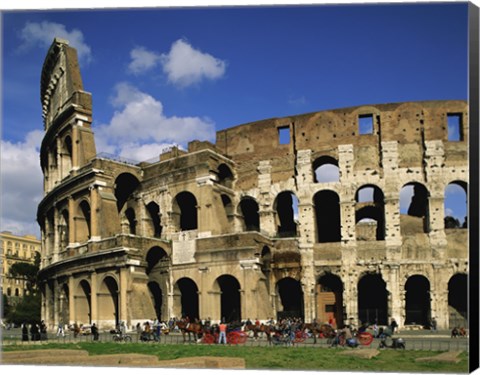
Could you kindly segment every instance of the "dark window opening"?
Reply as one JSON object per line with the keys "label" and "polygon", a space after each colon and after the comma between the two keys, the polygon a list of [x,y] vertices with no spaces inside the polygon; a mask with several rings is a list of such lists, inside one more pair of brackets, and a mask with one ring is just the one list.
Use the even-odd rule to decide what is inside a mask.
{"label": "dark window opening", "polygon": [[128,208],[125,212],[126,219],[128,220],[129,230],[129,234],[135,235],[136,233],[136,221],[135,212],[133,208]]}
{"label": "dark window opening", "polygon": [[279,127],[278,130],[278,136],[279,144],[289,144],[290,142],[290,128],[289,126],[285,126],[283,127]]}
{"label": "dark window opening", "polygon": [[163,296],[162,291],[157,282],[149,282],[148,285],[155,311],[156,315],[156,318],[160,321],[162,321],[162,308]]}
{"label": "dark window opening", "polygon": [[463,327],[468,328],[468,318],[467,314],[468,308],[468,282],[466,274],[456,274],[450,278],[448,285],[448,300],[449,322],[450,328],[457,327]]}
{"label": "dark window opening", "polygon": [[277,196],[275,207],[276,205],[277,219],[279,223],[277,227],[278,235],[281,237],[297,237],[297,226],[296,222],[298,219],[298,200],[295,195],[289,192],[282,192]]}
{"label": "dark window opening", "polygon": [[380,325],[388,325],[388,293],[385,282],[379,274],[371,274],[363,277],[358,284],[358,304],[359,318],[360,322],[373,324],[375,322]]}
{"label": "dark window opening", "polygon": [[176,204],[176,212],[179,216],[179,226],[181,231],[194,230],[198,228],[197,215],[197,202],[195,197],[192,193],[186,192],[182,192],[177,195],[175,200]]}
{"label": "dark window opening", "polygon": [[277,283],[277,287],[278,293],[280,297],[280,301],[283,309],[277,312],[277,316],[280,318],[287,317],[293,318],[298,317],[303,319],[304,311],[304,300],[302,287],[300,282],[292,278],[288,277],[282,279]]}
{"label": "dark window opening", "polygon": [[168,267],[170,258],[169,258],[167,254],[162,248],[158,247],[152,247],[148,252],[146,258],[147,263],[146,272],[148,275],[157,265],[160,267]]}
{"label": "dark window opening", "polygon": [[119,175],[115,181],[115,196],[117,200],[117,209],[119,213],[127,201],[140,184],[136,177],[128,173],[124,173]]}
{"label": "dark window opening", "polygon": [[448,141],[462,141],[463,139],[462,122],[462,115],[460,114],[447,114],[448,136]]}
{"label": "dark window opening", "polygon": [[359,133],[360,135],[373,134],[374,130],[373,114],[367,114],[365,115],[359,115],[358,121],[359,129]]}
{"label": "dark window opening", "polygon": [[183,278],[177,281],[177,285],[181,295],[180,299],[181,307],[181,315],[183,318],[188,317],[190,321],[194,321],[194,320],[199,318],[199,309],[198,292],[198,288],[194,281],[188,278]]}
{"label": "dark window opening", "polygon": [[108,277],[106,278],[105,278],[104,282],[109,292],[112,299],[113,304],[113,308],[115,323],[116,327],[119,323],[119,297],[118,299],[119,292],[117,282],[112,277]]}
{"label": "dark window opening", "polygon": [[234,177],[232,172],[230,168],[225,164],[221,164],[218,168],[218,183],[226,187],[231,188],[232,188],[232,184]]}
{"label": "dark window opening", "polygon": [[90,238],[91,236],[91,211],[90,206],[87,201],[82,201],[80,204],[80,208],[85,220],[87,231],[87,238]]}
{"label": "dark window opening", "polygon": [[217,281],[221,291],[220,300],[221,314],[221,318],[225,320],[225,322],[239,322],[241,319],[241,312],[240,285],[238,281],[235,277],[228,275],[223,275],[218,278]]}
{"label": "dark window opening", "polygon": [[241,214],[243,215],[244,221],[245,231],[260,231],[259,207],[256,201],[252,198],[245,198],[241,200],[240,205]]}
{"label": "dark window opening", "polygon": [[409,277],[405,285],[406,296],[405,297],[406,303],[405,307],[406,311],[405,324],[417,324],[425,326],[429,326],[431,317],[430,300],[430,283],[424,276],[418,275]]}
{"label": "dark window opening", "polygon": [[317,193],[314,197],[315,214],[316,220],[317,242],[322,243],[335,242],[339,242],[341,239],[340,203],[338,195],[332,191],[325,190]]}
{"label": "dark window opening", "polygon": [[147,210],[150,216],[152,223],[152,227],[153,237],[158,238],[160,238],[162,233],[160,210],[159,205],[154,202],[150,202],[147,206]]}

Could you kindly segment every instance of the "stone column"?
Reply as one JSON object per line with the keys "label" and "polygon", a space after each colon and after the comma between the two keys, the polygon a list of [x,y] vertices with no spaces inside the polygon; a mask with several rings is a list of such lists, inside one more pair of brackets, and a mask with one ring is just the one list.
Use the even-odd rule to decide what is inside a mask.
{"label": "stone column", "polygon": [[54,237],[53,256],[52,261],[56,263],[59,259],[60,238],[60,235],[58,225],[60,222],[59,217],[60,215],[57,208],[58,207],[54,207],[54,226],[53,224]]}
{"label": "stone column", "polygon": [[271,208],[270,194],[271,184],[271,166],[269,160],[259,161],[259,165],[256,170],[259,172],[258,179],[258,186],[260,194],[258,198],[260,222],[260,227],[261,231],[266,233],[271,236],[275,236],[276,232],[277,232],[275,222],[275,212]]}
{"label": "stone column", "polygon": [[128,305],[128,282],[129,270],[128,266],[120,269],[119,301],[119,320],[125,321],[127,325],[130,325],[130,317],[128,314],[127,303]]}
{"label": "stone column", "polygon": [[98,217],[100,208],[99,207],[98,186],[92,184],[89,189],[90,190],[91,212],[91,219],[90,226],[91,224],[90,233],[90,239],[95,241],[100,239],[99,219]]}
{"label": "stone column", "polygon": [[315,285],[316,285],[314,267],[313,245],[301,246],[300,244],[301,262],[302,268],[301,283],[303,291],[304,301],[304,322],[312,322],[316,315]]}
{"label": "stone column", "polygon": [[98,318],[98,286],[97,284],[98,280],[98,276],[96,272],[92,270],[90,277],[91,283],[90,287],[91,287],[91,323],[92,323],[96,322],[98,327],[98,321],[97,323]]}
{"label": "stone column", "polygon": [[69,322],[70,324],[75,322],[76,321],[75,300],[75,296],[74,298],[75,292],[75,287],[74,278],[71,274],[68,278],[69,298]]}
{"label": "stone column", "polygon": [[55,326],[58,326],[58,324],[62,319],[61,315],[62,311],[60,304],[60,300],[61,294],[59,291],[59,286],[57,278],[53,279],[53,297],[54,295],[53,304],[53,310],[54,322]]}
{"label": "stone column", "polygon": [[[402,280],[400,280],[399,271],[399,264],[391,264],[384,269],[383,276],[385,277],[386,287],[389,293],[388,298],[388,303],[389,317],[394,318],[398,324],[399,328],[403,327],[405,319],[405,292]],[[387,273],[385,276],[385,270]]]}
{"label": "stone column", "polygon": [[[72,156],[71,154],[72,160],[72,170],[76,170],[78,169],[80,164],[79,161],[79,155],[80,139],[78,125],[73,125],[72,128]],[[83,122],[77,119],[77,123],[81,123]]]}
{"label": "stone column", "polygon": [[76,243],[76,239],[75,237],[76,233],[75,228],[75,219],[76,213],[75,206],[75,202],[72,196],[70,196],[66,199],[68,199],[68,226],[69,234],[68,232],[69,240],[69,245],[74,244]]}

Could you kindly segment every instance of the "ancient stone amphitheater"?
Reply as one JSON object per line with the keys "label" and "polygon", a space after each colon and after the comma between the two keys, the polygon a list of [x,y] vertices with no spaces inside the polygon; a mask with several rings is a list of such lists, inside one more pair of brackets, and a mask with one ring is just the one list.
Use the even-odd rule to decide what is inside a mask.
{"label": "ancient stone amphitheater", "polygon": [[42,232],[42,267],[40,276],[43,299],[42,317],[51,327],[59,322],[95,323],[105,330],[124,320],[129,327],[149,319],[167,320],[174,316],[227,321],[295,316],[339,325],[366,322],[386,324],[394,317],[400,326],[426,325],[435,317],[439,328],[467,324],[468,218],[456,222],[446,215],[445,196],[452,186],[460,188],[465,202],[468,183],[468,107],[465,101],[432,101],[358,106],[258,121],[217,131],[215,144],[193,140],[186,150],[174,147],[159,153],[157,161],[134,163],[97,154],[92,126],[91,94],[84,91],[75,49],[57,38],[48,51],[42,71],[41,88],[45,133],[41,147],[41,165],[44,175],[45,195],[38,208],[38,219]]}

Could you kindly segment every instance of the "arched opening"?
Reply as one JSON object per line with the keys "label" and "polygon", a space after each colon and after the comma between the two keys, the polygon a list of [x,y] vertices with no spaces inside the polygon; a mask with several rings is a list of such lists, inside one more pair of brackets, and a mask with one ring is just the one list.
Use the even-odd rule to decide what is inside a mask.
{"label": "arched opening", "polygon": [[136,225],[137,223],[134,209],[130,207],[125,212],[125,217],[128,222],[128,233],[134,235],[136,234]]}
{"label": "arched opening", "polygon": [[338,165],[338,161],[332,157],[328,156],[322,156],[314,160],[312,167],[314,172],[314,182],[317,183],[338,182],[340,179],[340,171]]}
{"label": "arched opening", "polygon": [[61,212],[60,218],[59,231],[61,248],[64,249],[69,245],[69,213],[66,209]]}
{"label": "arched opening", "polygon": [[108,276],[103,280],[98,297],[99,313],[100,320],[104,321],[104,324],[116,327],[119,323],[119,290],[117,282],[113,277]]}
{"label": "arched opening", "polygon": [[355,218],[356,222],[356,236],[357,240],[385,240],[385,225],[384,202],[384,196],[382,190],[373,185],[365,185],[358,189],[355,196],[356,202]]}
{"label": "arched opening", "polygon": [[321,243],[334,242],[339,242],[341,238],[340,202],[338,194],[329,190],[324,190],[316,193],[314,197],[315,216],[316,220],[317,242]]}
{"label": "arched opening", "polygon": [[460,181],[456,181],[447,185],[445,189],[444,202],[444,221],[445,229],[468,228],[467,211],[468,213],[467,192],[468,187],[466,183]]}
{"label": "arched opening", "polygon": [[225,164],[220,164],[218,168],[217,177],[218,175],[218,182],[219,184],[229,188],[232,188],[234,177],[232,172],[230,168]]}
{"label": "arched opening", "polygon": [[91,318],[91,288],[89,282],[85,280],[81,280],[79,284],[79,289],[76,295],[75,302],[75,316],[78,323],[90,324],[92,323]]}
{"label": "arched opening", "polygon": [[225,319],[225,322],[241,322],[241,314],[240,285],[237,279],[230,275],[222,275],[216,279],[216,283],[217,283],[220,290],[220,309],[221,319]]}
{"label": "arched opening", "polygon": [[298,206],[298,199],[293,193],[285,191],[279,194],[276,199],[274,204],[274,208],[276,212],[277,226],[277,232],[279,237],[297,237]]}
{"label": "arched opening", "polygon": [[150,231],[149,235],[150,235],[156,238],[160,238],[162,233],[161,218],[160,212],[160,208],[158,204],[154,202],[150,202],[146,207],[151,220]]}
{"label": "arched opening", "polygon": [[468,309],[468,279],[466,274],[458,273],[451,277],[448,283],[448,298],[449,320],[449,324],[450,328],[459,327],[468,327],[468,317],[467,313]]}
{"label": "arched opening", "polygon": [[343,283],[339,277],[330,273],[327,273],[320,278],[316,287],[317,313],[317,318],[318,322],[328,322],[332,324],[334,328],[343,327],[344,322],[343,313]]}
{"label": "arched opening", "polygon": [[168,267],[170,263],[170,259],[168,255],[165,250],[157,246],[150,249],[147,253],[146,258],[147,266],[146,271],[147,275],[155,269],[160,272],[164,271]]}
{"label": "arched opening", "polygon": [[69,308],[69,302],[70,296],[69,289],[67,284],[63,284],[60,291],[60,307],[59,309],[61,313],[61,318],[63,322],[68,322],[69,320],[70,313]]}
{"label": "arched opening", "polygon": [[410,183],[403,186],[400,192],[400,203],[401,225],[402,232],[409,231],[411,232],[415,227],[422,228],[424,233],[428,233],[430,229],[429,218],[429,198],[430,194],[424,185],[414,182],[416,183]]}
{"label": "arched opening", "polygon": [[430,283],[426,277],[419,275],[416,275],[409,277],[405,285],[405,324],[416,324],[425,326],[429,326],[431,317],[430,296]]}
{"label": "arched opening", "polygon": [[176,225],[179,230],[182,231],[194,230],[198,228],[197,215],[197,201],[195,197],[192,193],[188,192],[180,192],[175,198],[173,208],[173,212],[175,216]]}
{"label": "arched opening", "polygon": [[117,200],[117,209],[120,213],[122,209],[127,201],[132,195],[135,190],[136,190],[140,183],[136,177],[129,173],[122,173],[116,178],[115,183],[115,196]]}
{"label": "arched opening", "polygon": [[224,194],[221,194],[222,205],[223,205],[226,218],[228,223],[232,223],[234,215],[234,208],[231,200],[230,197]]}
{"label": "arched opening", "polygon": [[244,231],[260,231],[259,207],[257,203],[254,198],[248,197],[243,197],[240,202],[240,212],[243,217],[244,225]]}
{"label": "arched opening", "polygon": [[363,323],[372,323],[376,322],[380,325],[388,325],[388,293],[385,282],[379,274],[367,274],[361,278],[358,284],[358,306],[359,320]]}
{"label": "arched opening", "polygon": [[156,318],[160,321],[162,321],[162,310],[163,296],[162,291],[158,283],[154,282],[149,282],[148,285],[155,311],[156,315]]}
{"label": "arched opening", "polygon": [[277,311],[277,319],[280,319],[290,317],[295,317],[304,318],[304,300],[302,287],[300,282],[290,277],[286,277],[278,281],[276,286],[277,294],[280,298],[279,302],[282,308],[282,310]]}
{"label": "arched opening", "polygon": [[188,317],[192,321],[199,318],[199,308],[198,291],[198,287],[192,279],[188,278],[180,278],[175,285],[175,290],[174,301],[176,309],[181,317]]}
{"label": "arched opening", "polygon": [[79,206],[81,215],[80,220],[77,226],[78,239],[77,237],[78,242],[83,242],[88,240],[91,236],[91,211],[89,203],[84,199]]}

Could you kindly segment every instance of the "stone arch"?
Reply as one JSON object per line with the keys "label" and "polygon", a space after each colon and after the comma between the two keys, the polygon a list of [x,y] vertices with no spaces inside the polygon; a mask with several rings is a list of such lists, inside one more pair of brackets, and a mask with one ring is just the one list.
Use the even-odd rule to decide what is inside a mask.
{"label": "stone arch", "polygon": [[79,213],[80,215],[78,223],[76,226],[77,242],[84,242],[91,238],[91,210],[89,202],[84,198],[79,204]]}
{"label": "stone arch", "polygon": [[154,307],[155,311],[156,317],[159,321],[162,321],[162,319],[163,294],[162,290],[158,283],[154,281],[150,281],[147,285],[152,299],[152,303]]}
{"label": "stone arch", "polygon": [[360,187],[355,194],[355,210],[356,232],[357,240],[385,240],[385,220],[384,197],[383,191],[378,186],[369,184]]}
{"label": "stone arch", "polygon": [[176,282],[174,286],[174,312],[177,317],[188,317],[192,321],[199,318],[199,302],[198,293],[199,291],[196,283],[191,279],[187,277],[183,277]]}
{"label": "stone arch", "polygon": [[314,182],[317,183],[335,182],[339,182],[340,178],[340,172],[337,160],[333,157],[324,155],[317,158],[312,163]]}
{"label": "stone arch", "polygon": [[161,272],[162,269],[169,266],[170,262],[170,258],[167,253],[163,248],[157,246],[153,246],[147,253],[146,258],[147,265],[146,270],[147,275],[151,273],[155,269]]}
{"label": "stone arch", "polygon": [[137,221],[135,211],[133,207],[129,207],[125,210],[124,215],[125,221],[125,225],[128,234],[136,235],[136,231]]}
{"label": "stone arch", "polygon": [[298,199],[294,193],[289,191],[284,191],[278,194],[274,202],[274,209],[276,213],[277,233],[279,237],[297,237],[298,207]]}
{"label": "stone arch", "polygon": [[115,277],[108,275],[103,278],[103,279],[100,285],[98,297],[98,310],[99,318],[103,323],[105,325],[116,327],[119,323],[119,290],[118,283]]}
{"label": "stone arch", "polygon": [[444,196],[444,223],[445,229],[458,228],[468,228],[468,217],[467,219],[468,207],[467,199],[468,193],[468,185],[466,182],[457,180],[451,182],[445,187]]}
{"label": "stone arch", "polygon": [[219,292],[220,319],[224,319],[227,322],[241,322],[241,293],[240,295],[241,288],[240,284],[234,276],[225,274],[218,277],[215,281],[213,289]]}
{"label": "stone arch", "polygon": [[147,235],[156,238],[160,238],[162,233],[161,217],[160,206],[156,202],[152,201],[146,205],[146,209],[149,215],[150,222],[149,229]]}
{"label": "stone arch", "polygon": [[132,196],[135,190],[139,187],[140,183],[138,179],[134,175],[130,173],[120,173],[115,180],[115,196],[117,200],[117,209],[120,214],[125,204]]}
{"label": "stone arch", "polygon": [[219,184],[226,187],[231,189],[233,187],[234,175],[232,171],[228,165],[224,163],[223,163],[218,166],[217,175]]}
{"label": "stone arch", "polygon": [[84,279],[80,280],[76,289],[75,298],[75,316],[78,323],[90,324],[92,323],[91,296],[91,286],[89,281]]}
{"label": "stone arch", "polygon": [[367,322],[372,323],[376,322],[380,325],[388,325],[388,291],[386,287],[386,283],[380,273],[367,273],[360,278],[358,284],[358,318],[360,322],[365,323]]}
{"label": "stone arch", "polygon": [[243,231],[260,231],[260,225],[259,208],[258,204],[255,199],[249,196],[245,196],[240,200],[239,209],[239,213],[243,218]]}
{"label": "stone arch", "polygon": [[231,224],[233,220],[234,216],[234,207],[231,199],[228,195],[224,194],[221,194],[221,197],[222,203],[227,220],[228,223]]}
{"label": "stone arch", "polygon": [[400,192],[400,209],[402,230],[407,228],[404,228],[410,224],[411,227],[417,222],[418,227],[423,228],[423,232],[427,234],[430,230],[429,209],[429,200],[430,194],[427,188],[422,184],[418,182],[409,182],[403,186]]}
{"label": "stone arch", "polygon": [[344,323],[343,298],[343,293],[344,287],[340,277],[331,273],[326,273],[319,278],[316,287],[317,323],[330,322],[335,328],[342,327]]}
{"label": "stone arch", "polygon": [[449,328],[458,327],[468,327],[468,278],[466,273],[455,273],[450,279],[448,283],[448,299],[449,321]]}
{"label": "stone arch", "polygon": [[173,202],[173,207],[172,207],[175,225],[176,229],[180,231],[185,231],[198,229],[197,206],[197,201],[194,195],[188,191],[184,191],[176,195]]}
{"label": "stone arch", "polygon": [[405,324],[417,324],[425,326],[429,326],[431,317],[431,306],[430,302],[431,298],[430,293],[430,282],[424,275],[412,275],[407,280],[405,284]]}
{"label": "stone arch", "polygon": [[313,200],[316,222],[316,241],[322,243],[333,242],[337,242],[341,241],[341,224],[340,203],[340,199],[337,193],[331,190],[321,190],[314,195]]}
{"label": "stone arch", "polygon": [[[290,277],[281,278],[276,284],[277,304],[277,320],[286,317],[297,317],[304,318],[304,299],[302,285],[298,280]],[[280,306],[282,310],[279,310]]]}

